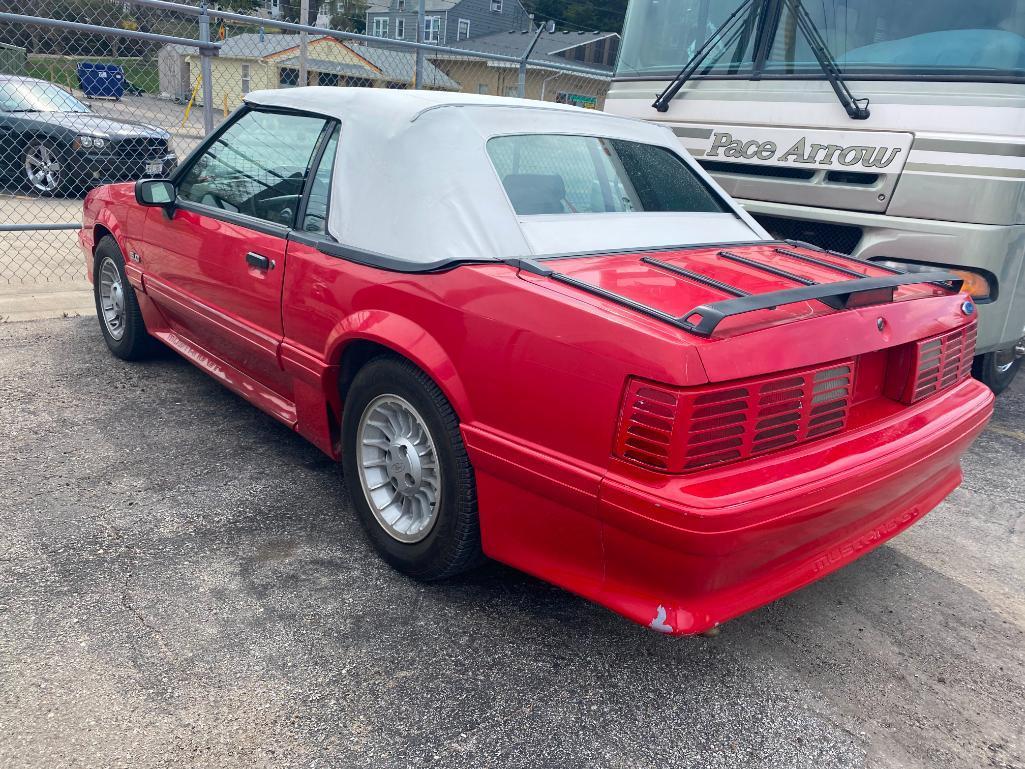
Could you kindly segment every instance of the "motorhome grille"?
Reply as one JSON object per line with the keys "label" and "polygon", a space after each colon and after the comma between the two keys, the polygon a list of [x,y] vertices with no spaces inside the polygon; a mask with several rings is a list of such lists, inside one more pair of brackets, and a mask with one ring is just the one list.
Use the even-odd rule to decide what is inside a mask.
{"label": "motorhome grille", "polygon": [[773,237],[783,240],[794,240],[813,244],[821,248],[849,255],[853,253],[859,244],[863,234],[861,228],[853,226],[822,222],[799,220],[756,214],[755,218]]}

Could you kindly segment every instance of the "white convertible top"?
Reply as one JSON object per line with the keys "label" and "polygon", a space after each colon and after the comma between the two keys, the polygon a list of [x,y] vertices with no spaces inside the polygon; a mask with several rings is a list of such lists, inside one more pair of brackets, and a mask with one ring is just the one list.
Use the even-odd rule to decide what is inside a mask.
{"label": "white convertible top", "polygon": [[[559,253],[763,239],[769,236],[727,196],[685,152],[672,132],[663,126],[569,106],[529,100],[434,91],[408,91],[368,88],[305,87],[251,92],[245,98],[248,104],[300,110],[335,118],[342,124],[332,184],[327,232],[343,246],[417,264],[430,264],[455,259],[499,259]],[[516,216],[484,145],[493,136],[538,133],[570,134],[616,138],[666,147],[681,157],[729,203],[734,213],[655,213],[645,212]]]}

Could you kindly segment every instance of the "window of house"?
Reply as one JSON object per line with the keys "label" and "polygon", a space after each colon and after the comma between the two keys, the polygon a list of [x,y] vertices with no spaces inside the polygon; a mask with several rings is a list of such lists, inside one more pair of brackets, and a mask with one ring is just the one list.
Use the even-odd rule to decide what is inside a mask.
{"label": "window of house", "polygon": [[375,17],[373,20],[372,32],[373,36],[380,37],[387,37],[389,32],[389,21],[388,17]]}
{"label": "window of house", "polygon": [[397,18],[395,26],[395,39],[405,39],[405,34],[404,30],[405,26],[405,19],[401,18]]}
{"label": "window of house", "polygon": [[441,16],[428,16],[424,18],[424,42],[435,43],[439,42],[440,38]]}
{"label": "window of house", "polygon": [[457,41],[469,38],[470,26],[470,21],[466,19],[459,19],[457,27]]}
{"label": "window of house", "polygon": [[397,10],[400,11],[404,11],[405,9],[405,0],[397,0]]}
{"label": "window of house", "polygon": [[313,153],[325,123],[325,119],[303,115],[250,111],[238,118],[204,150],[190,167],[178,189],[178,198],[225,211],[242,214],[291,227],[297,211]]}
{"label": "window of house", "polygon": [[338,86],[340,79],[338,74],[323,72],[316,73],[317,83],[320,86]]}
{"label": "window of house", "polygon": [[484,83],[480,83],[477,87],[477,93],[481,95],[487,95],[489,92],[489,88],[488,84]]}
{"label": "window of house", "polygon": [[251,89],[251,64],[240,64],[241,76],[241,90],[242,94],[248,94]]}
{"label": "window of house", "polygon": [[501,13],[503,9],[503,0],[490,0],[490,9],[492,12]]}
{"label": "window of house", "polygon": [[367,78],[353,77],[347,77],[339,83],[347,87],[374,87],[374,83],[373,80]]}
{"label": "window of house", "polygon": [[299,83],[299,70],[295,68],[285,67],[281,67],[279,70],[279,76],[278,81],[280,87],[296,87]]}
{"label": "window of house", "polygon": [[511,86],[507,86],[504,91],[504,95],[507,97],[519,97],[519,90],[517,85],[513,85]]}
{"label": "window of house", "polygon": [[322,234],[326,234],[326,224],[330,195],[331,182],[340,129],[336,127],[328,142],[312,181],[301,228],[304,232]]}

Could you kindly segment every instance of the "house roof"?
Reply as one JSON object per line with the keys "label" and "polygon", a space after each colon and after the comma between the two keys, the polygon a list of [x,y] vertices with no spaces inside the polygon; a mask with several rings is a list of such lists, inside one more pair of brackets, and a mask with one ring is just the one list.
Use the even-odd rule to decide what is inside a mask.
{"label": "house roof", "polygon": [[[366,44],[357,44],[351,43],[346,46],[356,54],[363,57],[381,70],[382,76],[396,81],[411,82],[414,77],[416,56],[414,52],[390,48],[381,48]],[[455,90],[460,89],[460,84],[446,75],[425,57],[422,72],[423,85]]]}
{"label": "house roof", "polygon": [[719,189],[683,148],[674,133],[662,125],[559,104],[473,94],[369,88],[306,87],[252,92],[244,97],[248,103],[295,109],[336,118],[342,123],[344,140],[339,142],[334,167],[327,230],[338,244],[391,265],[426,265],[461,259],[488,260],[592,250],[655,246],[684,242],[728,242],[765,237],[749,215],[728,201],[728,213],[627,212],[537,216],[516,215],[486,148],[492,138],[514,134],[551,134],[618,139],[662,147],[677,157],[712,188]]}
{"label": "house roof", "polygon": [[[583,32],[570,31],[551,34],[543,33],[531,54],[530,62],[546,61],[563,64],[568,63],[602,72],[612,73],[612,66],[600,64],[578,62],[554,54],[601,40],[618,37],[618,33],[605,31]],[[453,43],[448,43],[449,47],[459,48],[470,51],[518,57],[522,55],[530,45],[536,32],[512,31],[479,36]]]}
{"label": "house roof", "polygon": [[[244,33],[236,35],[228,36],[222,43],[219,55],[223,57],[238,58],[262,58],[300,45],[300,34],[264,34],[262,41],[259,33]],[[314,35],[308,36],[308,42],[320,38]]]}

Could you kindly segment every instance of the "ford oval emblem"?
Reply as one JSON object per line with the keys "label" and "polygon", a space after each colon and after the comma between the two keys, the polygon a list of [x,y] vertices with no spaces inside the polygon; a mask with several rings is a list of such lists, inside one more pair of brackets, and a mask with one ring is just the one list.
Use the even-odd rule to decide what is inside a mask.
{"label": "ford oval emblem", "polygon": [[971,316],[975,311],[975,306],[973,302],[969,301],[965,301],[961,307],[963,313],[967,316]]}

